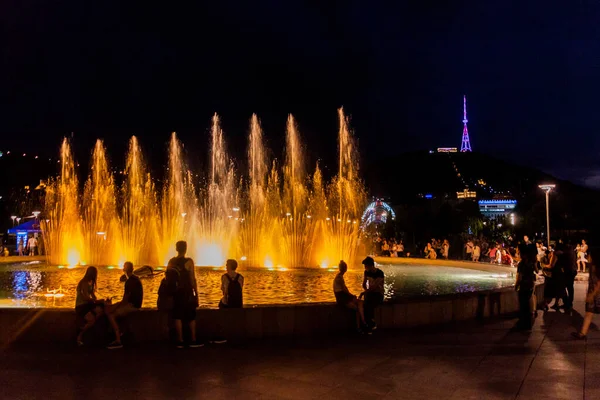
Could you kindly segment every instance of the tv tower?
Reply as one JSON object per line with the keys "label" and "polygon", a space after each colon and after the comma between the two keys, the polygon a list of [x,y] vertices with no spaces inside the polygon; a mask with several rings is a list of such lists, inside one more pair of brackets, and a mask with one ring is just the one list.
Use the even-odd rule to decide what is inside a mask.
{"label": "tv tower", "polygon": [[467,119],[466,102],[466,96],[463,96],[463,130],[461,148],[461,152],[470,152],[472,151],[469,137],[467,125],[468,121]]}

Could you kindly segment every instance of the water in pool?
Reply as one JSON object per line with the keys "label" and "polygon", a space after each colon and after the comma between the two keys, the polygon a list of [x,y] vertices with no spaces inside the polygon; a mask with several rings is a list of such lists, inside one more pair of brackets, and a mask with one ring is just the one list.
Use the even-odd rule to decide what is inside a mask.
{"label": "water in pool", "polygon": [[[494,289],[514,285],[514,279],[509,272],[491,272],[435,265],[379,265],[386,275],[385,291],[387,299],[425,295],[438,295]],[[70,308],[74,307],[77,282],[84,276],[85,266],[70,269],[40,264],[21,264],[0,266],[0,307],[37,307]],[[240,268],[238,272],[245,276],[244,299],[245,305],[280,304],[292,304],[336,301],[331,290],[337,269],[291,269],[283,271],[271,271],[264,269]],[[199,285],[199,302],[201,307],[216,307],[220,298],[220,278],[225,269],[198,268],[196,272]],[[124,285],[118,280],[123,271],[112,267],[99,267],[98,286],[98,298],[113,297],[120,300]],[[142,278],[144,289],[144,308],[156,307],[157,293],[162,274],[149,278]],[[363,269],[349,269],[345,276],[346,282],[351,292],[360,294]]]}

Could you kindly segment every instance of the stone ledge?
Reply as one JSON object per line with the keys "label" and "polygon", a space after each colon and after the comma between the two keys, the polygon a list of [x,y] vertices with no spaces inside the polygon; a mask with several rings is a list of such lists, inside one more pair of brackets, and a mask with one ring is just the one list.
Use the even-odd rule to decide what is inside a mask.
{"label": "stone ledge", "polygon": [[[225,310],[199,309],[197,313],[198,335],[209,337],[221,334],[231,339],[274,337],[286,337],[315,336],[350,331],[354,326],[354,313],[333,304],[303,304],[290,306],[264,306]],[[513,313],[518,310],[517,294],[511,287],[492,291],[414,298],[385,303],[377,311],[376,316],[379,327],[383,329],[392,329],[440,324]],[[74,311],[57,309],[26,309],[10,308],[0,310],[0,341],[3,347],[14,342],[57,342],[74,340],[76,329]],[[143,309],[129,317],[127,325],[136,341],[161,341],[168,337],[168,317],[165,312],[149,309]],[[538,303],[543,302],[543,285],[537,285],[536,290]]]}

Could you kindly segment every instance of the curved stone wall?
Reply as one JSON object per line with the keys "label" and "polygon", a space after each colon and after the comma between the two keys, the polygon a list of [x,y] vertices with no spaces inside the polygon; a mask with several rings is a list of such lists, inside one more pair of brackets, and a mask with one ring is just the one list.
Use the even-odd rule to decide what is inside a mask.
{"label": "curved stone wall", "polygon": [[[286,336],[315,336],[350,331],[354,326],[354,313],[333,304],[304,304],[291,306],[264,306],[227,310],[199,309],[197,315],[198,333],[206,338],[221,334],[230,339],[256,338]],[[518,299],[513,287],[490,291],[404,299],[394,302],[386,302],[377,311],[376,317],[380,328],[389,329],[441,324],[513,313],[518,310]],[[15,342],[55,342],[74,341],[76,328],[74,311],[57,309],[30,309],[9,308],[0,310],[0,342],[3,348]],[[168,337],[168,318],[166,314],[157,310],[144,309],[129,317],[125,324],[136,341],[162,341]],[[543,284],[535,287],[539,305],[543,300]]]}

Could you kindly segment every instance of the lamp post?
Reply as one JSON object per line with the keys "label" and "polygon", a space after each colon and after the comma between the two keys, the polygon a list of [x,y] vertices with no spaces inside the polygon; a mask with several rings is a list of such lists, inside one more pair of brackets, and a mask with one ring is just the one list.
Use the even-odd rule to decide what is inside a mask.
{"label": "lamp post", "polygon": [[555,184],[542,184],[538,186],[540,187],[539,188],[545,191],[546,201],[546,213],[547,235],[547,241],[548,247],[550,244],[550,227],[549,206],[549,193],[555,188]]}
{"label": "lamp post", "polygon": [[11,217],[13,224],[13,228],[15,225],[15,221],[17,218],[17,216],[13,216],[15,215],[11,216]]}

